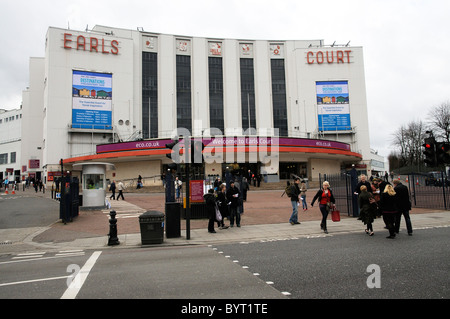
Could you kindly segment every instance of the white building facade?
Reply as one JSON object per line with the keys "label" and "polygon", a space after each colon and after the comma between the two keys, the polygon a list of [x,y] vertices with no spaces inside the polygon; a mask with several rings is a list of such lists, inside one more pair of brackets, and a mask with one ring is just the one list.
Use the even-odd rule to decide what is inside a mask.
{"label": "white building facade", "polygon": [[21,148],[22,109],[8,110],[0,109],[0,181],[7,179],[11,182],[18,181],[20,180],[21,170],[22,168],[20,164]]}
{"label": "white building facade", "polygon": [[[49,27],[45,41],[45,58],[30,58],[30,86],[23,94],[24,121],[37,128],[32,133],[23,131],[22,165],[39,158],[39,169],[45,178],[50,180],[60,169],[60,159],[69,165],[86,161],[100,160],[115,163],[115,179],[159,175],[170,160],[164,156],[168,150],[157,143],[171,138],[178,128],[183,128],[195,136],[212,135],[228,137],[279,137],[280,150],[277,170],[271,173],[285,179],[292,173],[315,180],[319,173],[335,173],[356,163],[367,173],[371,173],[371,162],[363,53],[362,47],[340,46],[325,46],[323,40],[261,40],[208,38],[162,34],[100,26],[88,31],[78,31]],[[210,163],[205,165],[205,174],[221,174],[223,166],[235,161],[228,163]],[[117,150],[113,147],[100,153],[97,145],[114,145],[120,142],[126,149]],[[155,141],[129,147],[122,143],[136,140]],[[252,169],[263,171],[259,157]]]}

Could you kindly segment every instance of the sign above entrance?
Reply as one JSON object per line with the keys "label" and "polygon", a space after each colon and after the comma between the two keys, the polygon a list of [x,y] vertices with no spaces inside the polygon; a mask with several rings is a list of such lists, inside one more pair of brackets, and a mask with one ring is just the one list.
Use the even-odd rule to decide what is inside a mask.
{"label": "sign above entrance", "polygon": [[[327,140],[308,139],[298,138],[279,138],[251,136],[243,136],[241,137],[229,137],[207,138],[201,139],[205,146],[208,147],[247,146],[272,146],[289,147],[329,148],[347,151],[350,151],[350,144]],[[166,144],[173,142],[171,139],[159,139],[157,140],[138,141],[118,143],[97,145],[96,150],[98,154],[102,153],[137,150],[156,149],[166,149]],[[196,140],[201,138],[195,138]]]}
{"label": "sign above entrance", "polygon": [[87,37],[83,35],[74,35],[70,33],[63,33],[63,48],[69,50],[73,49],[78,50],[92,52],[117,55],[119,54],[119,42],[116,40],[105,39],[103,38],[100,39],[96,37]]}
{"label": "sign above entrance", "polygon": [[331,64],[335,63],[338,64],[351,63],[352,54],[351,56],[351,50],[329,50],[325,51],[310,51],[306,52],[306,60],[307,64]]}

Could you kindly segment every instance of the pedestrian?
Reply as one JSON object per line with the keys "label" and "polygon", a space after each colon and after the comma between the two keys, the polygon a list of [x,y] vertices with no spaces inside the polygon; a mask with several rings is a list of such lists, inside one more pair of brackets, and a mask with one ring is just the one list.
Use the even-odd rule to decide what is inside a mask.
{"label": "pedestrian", "polygon": [[229,201],[227,200],[226,193],[226,184],[222,184],[218,186],[219,188],[217,195],[217,199],[219,210],[222,216],[222,220],[221,221],[217,221],[218,223],[218,228],[221,229],[226,229],[229,227],[224,224],[225,217],[229,218],[229,206],[227,205]]}
{"label": "pedestrian", "polygon": [[247,200],[247,192],[250,188],[249,189],[249,184],[246,177],[244,177],[243,176],[241,185],[242,189],[242,200],[245,201]]}
{"label": "pedestrian", "polygon": [[137,188],[135,189],[139,189],[142,188],[142,176],[140,175],[138,175]]}
{"label": "pedestrian", "polygon": [[215,209],[216,205],[216,201],[213,188],[212,188],[207,191],[209,192],[203,195],[206,204],[206,208],[207,214],[209,220],[208,225],[208,232],[211,233],[216,233],[215,229],[214,228],[214,223],[216,219],[216,213]]}
{"label": "pedestrian", "polygon": [[331,208],[335,206],[335,199],[332,192],[328,181],[324,181],[321,189],[318,190],[311,203],[312,208],[314,203],[317,199],[319,203],[319,207],[322,214],[322,220],[320,225],[322,230],[324,231],[324,233],[328,234],[326,221],[327,219],[328,214],[331,209]]}
{"label": "pedestrian", "polygon": [[166,186],[166,176],[164,172],[161,174],[161,178],[163,185],[164,189]]}
{"label": "pedestrian", "polygon": [[301,183],[300,192],[300,196],[302,203],[302,207],[305,212],[308,209],[306,199],[306,193],[307,189],[306,184],[304,180],[302,180]]}
{"label": "pedestrian", "polygon": [[235,187],[239,190],[238,203],[238,212],[236,212],[240,215],[244,214],[244,209],[242,193],[242,185],[240,181],[239,183],[239,179],[237,180],[235,180]]}
{"label": "pedestrian", "polygon": [[407,230],[409,236],[412,236],[413,229],[412,228],[412,224],[410,218],[409,212],[411,209],[411,202],[409,198],[408,188],[404,185],[398,180],[394,180],[393,183],[397,198],[397,204],[398,212],[396,216],[395,231],[398,235],[399,231],[402,214],[404,216]]}
{"label": "pedestrian", "polygon": [[379,202],[381,197],[380,182],[383,181],[379,178],[374,178],[371,185],[373,198],[375,202],[375,205],[373,205],[376,210],[375,212],[377,217],[381,217],[381,213],[379,207]]}
{"label": "pedestrian", "polygon": [[366,186],[367,191],[371,193],[372,192],[372,188],[370,182],[367,181],[366,176],[367,175],[362,174],[360,177],[360,182],[356,185],[355,192],[359,195],[361,192],[361,186]]}
{"label": "pedestrian", "polygon": [[112,193],[112,196],[111,194],[110,199],[113,198],[111,199],[115,200],[115,193],[116,187],[115,180],[113,180],[111,184],[109,189]]}
{"label": "pedestrian", "polygon": [[358,197],[358,201],[360,210],[360,218],[366,226],[365,233],[371,236],[374,235],[372,223],[376,217],[376,205],[377,205],[372,193],[367,191],[367,188],[364,184],[361,188],[361,192]]}
{"label": "pedestrian", "polygon": [[380,204],[380,208],[382,213],[383,219],[389,232],[389,236],[385,238],[394,239],[395,237],[395,225],[396,215],[398,210],[396,201],[397,201],[396,193],[392,185],[388,184],[385,188],[383,193],[381,195]]}
{"label": "pedestrian", "polygon": [[292,213],[289,219],[289,223],[292,225],[300,224],[300,222],[298,222],[298,212],[299,200],[300,190],[299,186],[300,182],[300,178],[296,177],[293,184],[289,185],[290,186],[285,189],[287,194],[290,199],[292,207]]}
{"label": "pedestrian", "polygon": [[229,201],[230,205],[229,204],[230,210],[230,226],[234,228],[234,222],[236,218],[236,223],[237,227],[241,227],[240,222],[241,222],[241,218],[240,214],[238,210],[239,202],[239,198],[240,194],[239,189],[235,186],[235,182],[231,180],[230,185],[230,187],[227,191],[226,196]]}
{"label": "pedestrian", "polygon": [[178,199],[180,198],[180,194],[182,186],[182,181],[178,179],[178,175],[175,179],[174,183],[176,192],[176,198]]}
{"label": "pedestrian", "polygon": [[118,201],[121,196],[123,201],[124,200],[123,191],[125,188],[124,183],[123,185],[122,181],[120,181],[117,188],[119,192],[117,198]]}
{"label": "pedestrian", "polygon": [[214,182],[214,188],[216,192],[219,192],[219,188],[222,183],[220,177],[217,177]]}

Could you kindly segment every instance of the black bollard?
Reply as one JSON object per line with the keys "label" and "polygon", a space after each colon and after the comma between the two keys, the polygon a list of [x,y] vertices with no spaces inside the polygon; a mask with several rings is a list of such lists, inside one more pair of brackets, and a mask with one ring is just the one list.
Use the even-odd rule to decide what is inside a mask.
{"label": "black bollard", "polygon": [[114,210],[110,211],[110,217],[109,221],[110,225],[110,232],[108,235],[109,237],[108,242],[108,246],[121,244],[120,243],[119,240],[117,236],[117,219],[115,218],[116,214],[117,213]]}

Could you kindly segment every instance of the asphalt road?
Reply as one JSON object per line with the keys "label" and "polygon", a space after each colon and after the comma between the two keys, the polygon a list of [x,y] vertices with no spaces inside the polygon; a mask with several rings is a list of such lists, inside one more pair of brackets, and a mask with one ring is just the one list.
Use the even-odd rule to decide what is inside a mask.
{"label": "asphalt road", "polygon": [[393,240],[385,238],[388,232],[378,233],[371,237],[363,233],[355,233],[331,236],[304,238],[294,240],[225,245],[215,247],[253,273],[258,273],[261,279],[272,284],[275,289],[290,294],[290,298],[318,298],[322,299],[337,298],[343,299],[358,298],[383,299],[387,298],[450,299],[450,256],[448,248],[450,243],[450,228],[416,230],[413,236],[407,236],[404,231]]}
{"label": "asphalt road", "polygon": [[68,283],[68,277],[80,273],[86,277],[77,294],[69,293],[68,298],[89,299],[187,299],[271,299],[286,298],[281,293],[232,261],[222,256],[210,247],[204,246],[187,246],[189,247],[118,249],[102,251],[81,251],[47,252],[28,254],[14,254],[0,256],[0,299],[31,298],[67,298]]}
{"label": "asphalt road", "polygon": [[59,202],[43,197],[37,197],[32,194],[23,193],[18,191],[16,195],[2,195],[0,198],[0,229],[35,227],[45,227],[59,220]]}
{"label": "asphalt road", "polygon": [[[450,261],[448,250],[450,228],[416,230],[412,238],[402,233],[394,240],[385,239],[385,234],[377,234],[373,237],[354,233],[297,239],[209,246],[112,249],[101,251],[88,251],[34,252],[30,254],[12,254],[0,256],[0,299],[30,298],[125,299],[178,299],[187,301],[203,299],[226,300],[302,299],[302,298],[327,300],[332,299],[450,299]],[[84,276],[76,292],[67,292],[72,281],[77,282],[75,274]]]}

